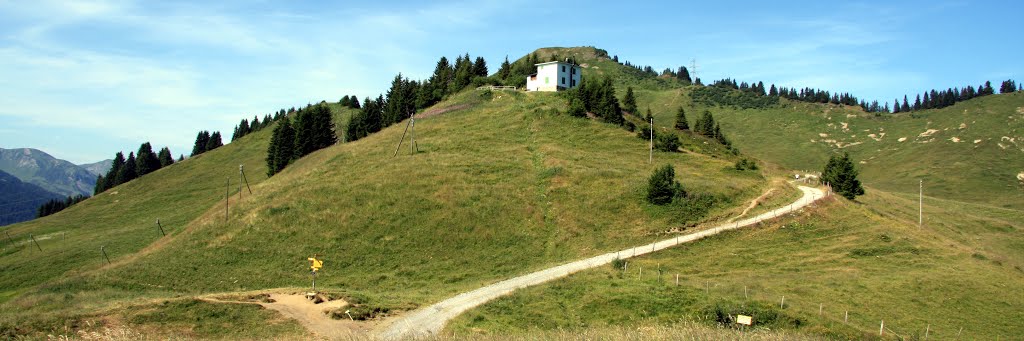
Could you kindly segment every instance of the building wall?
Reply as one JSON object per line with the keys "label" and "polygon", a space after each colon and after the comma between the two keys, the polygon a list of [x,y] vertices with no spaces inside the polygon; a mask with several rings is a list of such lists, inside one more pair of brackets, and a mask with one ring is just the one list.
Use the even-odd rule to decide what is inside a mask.
{"label": "building wall", "polygon": [[528,76],[527,81],[527,91],[556,91],[560,89],[566,89],[578,86],[581,79],[581,68],[567,63],[556,63],[539,66],[535,80]]}

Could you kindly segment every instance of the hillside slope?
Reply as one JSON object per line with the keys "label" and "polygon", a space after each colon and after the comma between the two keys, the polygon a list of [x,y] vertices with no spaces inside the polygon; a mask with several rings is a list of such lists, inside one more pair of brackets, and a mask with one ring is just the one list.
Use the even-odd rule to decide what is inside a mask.
{"label": "hillside slope", "polygon": [[[471,89],[438,106],[465,108],[417,120],[415,133],[419,154],[409,155],[409,143],[404,144],[398,157],[392,157],[405,125],[393,126],[366,138],[314,152],[263,182],[259,160],[266,147],[267,130],[159,172],[148,183],[146,177],[85,202],[84,206],[34,224],[15,225],[15,233],[56,233],[61,230],[54,222],[96,214],[103,207],[114,215],[141,211],[124,219],[107,216],[89,222],[124,220],[114,228],[96,228],[98,234],[79,250],[79,264],[58,264],[46,273],[64,278],[39,286],[42,275],[25,273],[29,254],[3,255],[1,265],[17,275],[5,279],[5,287],[21,288],[7,305],[24,308],[8,321],[34,321],[43,328],[59,321],[39,322],[40,316],[62,316],[75,321],[102,309],[173,296],[307,286],[309,277],[306,258],[317,253],[326,261],[316,287],[343,292],[385,312],[412,309],[460,291],[531,270],[613,248],[656,239],[667,230],[695,221],[681,221],[671,209],[645,204],[643,190],[653,166],[668,163],[675,165],[679,179],[691,193],[708,193],[719,200],[705,219],[716,220],[738,214],[740,202],[759,195],[768,184],[760,174],[732,170],[732,161],[686,153],[655,153],[655,164],[648,164],[646,143],[618,127],[556,113],[564,110],[565,100],[555,94],[494,93],[489,98]],[[254,194],[235,201],[237,189],[232,185],[228,223],[224,223],[223,180],[235,174],[240,160],[245,163]],[[178,189],[173,196],[190,203],[143,200],[133,207],[111,201],[136,196],[144,188],[172,188],[195,186],[189,191]],[[167,219],[174,232],[161,239],[152,222],[156,218]],[[43,242],[43,255],[57,256],[56,242]],[[105,242],[113,264],[107,266],[98,250]],[[173,179],[190,179],[197,183],[172,184]],[[32,305],[28,303],[52,300],[61,304]],[[73,297],[57,299],[67,292],[78,292]],[[162,175],[181,166],[180,173]]]}

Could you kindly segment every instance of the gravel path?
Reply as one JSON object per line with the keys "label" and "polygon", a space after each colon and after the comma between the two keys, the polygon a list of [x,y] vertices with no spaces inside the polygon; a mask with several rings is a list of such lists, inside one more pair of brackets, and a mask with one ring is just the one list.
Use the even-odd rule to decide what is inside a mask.
{"label": "gravel path", "polygon": [[398,318],[379,332],[377,336],[386,340],[406,339],[426,337],[440,332],[447,322],[466,311],[501,296],[509,294],[516,290],[564,277],[576,272],[608,264],[617,258],[625,259],[650,253],[717,234],[723,232],[755,224],[802,208],[824,197],[825,193],[820,189],[803,186],[799,186],[804,196],[791,204],[754,217],[677,237],[613,252],[565,264],[495,283],[472,291],[466,292]]}

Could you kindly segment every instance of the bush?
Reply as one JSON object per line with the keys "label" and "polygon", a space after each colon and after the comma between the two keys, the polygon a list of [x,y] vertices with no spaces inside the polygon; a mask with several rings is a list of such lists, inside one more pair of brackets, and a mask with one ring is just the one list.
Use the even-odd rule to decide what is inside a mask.
{"label": "bush", "polygon": [[647,190],[647,201],[656,205],[664,205],[672,202],[678,196],[685,197],[685,192],[679,182],[675,180],[674,166],[667,164],[655,170],[650,178]]}
{"label": "bush", "polygon": [[669,152],[678,152],[680,145],[679,139],[676,135],[672,134],[662,134],[656,136],[655,143],[655,149],[660,151]]}
{"label": "bush", "polygon": [[758,170],[758,166],[757,166],[756,162],[753,161],[746,158],[742,158],[744,159],[739,160],[734,166],[736,170]]}

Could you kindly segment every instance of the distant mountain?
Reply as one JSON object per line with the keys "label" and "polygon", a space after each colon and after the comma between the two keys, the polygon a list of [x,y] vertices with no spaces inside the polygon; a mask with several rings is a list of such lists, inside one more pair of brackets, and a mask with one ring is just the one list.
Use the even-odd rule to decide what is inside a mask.
{"label": "distant mountain", "polygon": [[49,200],[63,196],[48,191],[36,185],[23,182],[14,176],[0,170],[0,226],[7,225],[24,221],[30,220],[36,217],[38,207]]}
{"label": "distant mountain", "polygon": [[112,159],[105,160],[93,163],[83,164],[77,165],[82,168],[95,175],[104,175],[110,170],[112,163]]}
{"label": "distant mountain", "polygon": [[96,180],[96,175],[85,169],[65,160],[57,159],[46,153],[39,150],[27,148],[17,149],[0,149],[0,170],[10,174],[24,182],[34,184],[46,190],[63,196],[84,195],[92,195]]}

